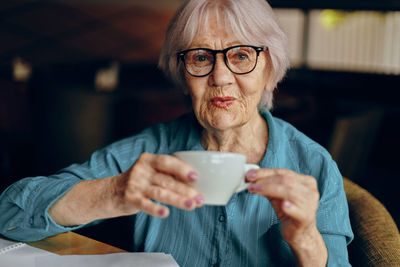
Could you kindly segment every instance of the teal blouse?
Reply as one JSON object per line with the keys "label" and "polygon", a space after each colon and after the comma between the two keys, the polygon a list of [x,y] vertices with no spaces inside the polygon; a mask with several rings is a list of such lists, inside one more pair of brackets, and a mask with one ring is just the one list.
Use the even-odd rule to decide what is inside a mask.
{"label": "teal blouse", "polygon": [[[234,195],[226,206],[206,206],[190,211],[170,207],[170,216],[164,219],[153,217],[141,212],[131,216],[131,229],[126,230],[134,236],[127,236],[132,242],[131,251],[160,252],[172,254],[180,266],[292,266],[295,261],[291,249],[281,236],[279,220],[268,199],[249,193],[247,190]],[[97,179],[116,175],[130,168],[142,153],[169,154],[182,150],[204,150],[201,144],[199,134],[201,129],[194,115],[189,113],[173,121],[153,126],[134,136],[121,140],[93,153],[89,160],[82,164],[74,164],[51,176],[26,178],[14,183],[0,195],[0,233],[9,238],[22,241],[32,241],[79,228],[86,226],[64,227],[56,224],[48,214],[49,207],[76,184],[84,179]],[[272,116],[266,108],[259,111],[267,121],[269,132],[269,140],[266,153],[259,164],[260,168],[286,168],[299,173],[313,176],[317,181],[320,194],[319,208],[317,214],[317,226],[324,240],[328,250],[328,266],[349,266],[347,248],[353,237],[348,214],[348,208],[341,175],[335,163],[327,151],[286,122]]]}

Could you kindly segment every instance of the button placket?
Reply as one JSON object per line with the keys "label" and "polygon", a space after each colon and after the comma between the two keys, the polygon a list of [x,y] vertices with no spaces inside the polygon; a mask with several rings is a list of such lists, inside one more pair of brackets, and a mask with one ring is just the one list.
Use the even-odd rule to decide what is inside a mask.
{"label": "button placket", "polygon": [[236,208],[238,200],[240,195],[245,194],[247,193],[245,192],[246,191],[234,194],[228,204],[224,207],[225,215],[226,232],[227,238],[225,245],[224,254],[223,260],[219,264],[223,266],[228,266],[232,264],[231,259],[232,261],[232,241],[231,232],[229,224],[234,220],[234,216],[236,212]]}
{"label": "button placket", "polygon": [[210,259],[209,264],[210,267],[219,267],[220,265],[220,263],[218,262],[214,262],[214,261]]}

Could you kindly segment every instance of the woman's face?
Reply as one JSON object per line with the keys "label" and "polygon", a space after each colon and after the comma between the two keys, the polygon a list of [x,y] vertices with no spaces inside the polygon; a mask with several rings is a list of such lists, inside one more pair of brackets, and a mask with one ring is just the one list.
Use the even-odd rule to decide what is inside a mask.
{"label": "woman's face", "polygon": [[[189,93],[191,94],[193,108],[197,118],[202,126],[208,130],[214,130],[221,131],[238,128],[255,119],[258,114],[257,106],[268,81],[268,70],[269,66],[267,58],[267,52],[263,51],[259,55],[257,64],[254,70],[248,74],[240,75],[235,74],[230,71],[225,64],[222,52],[218,53],[214,69],[210,74],[204,77],[193,77],[185,71],[185,75]],[[244,44],[238,41],[232,32],[217,26],[218,24],[211,21],[207,24],[211,25],[204,31],[200,31],[189,48],[208,48],[216,50],[221,50],[236,45],[255,45],[253,44]]]}

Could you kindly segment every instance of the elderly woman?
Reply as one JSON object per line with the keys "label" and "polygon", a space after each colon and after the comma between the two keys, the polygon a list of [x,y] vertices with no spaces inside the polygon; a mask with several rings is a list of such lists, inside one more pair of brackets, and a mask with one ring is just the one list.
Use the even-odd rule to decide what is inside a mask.
{"label": "elderly woman", "polygon": [[[181,266],[205,266],[210,265],[233,266],[283,266],[297,264],[301,266],[348,266],[347,245],[352,238],[341,174],[328,152],[288,124],[273,117],[269,111],[272,105],[273,90],[284,75],[288,66],[286,39],[276,22],[270,6],[264,0],[193,0],[187,2],[180,8],[169,26],[159,63],[162,70],[192,98],[193,112],[168,123],[160,124],[95,152],[87,163],[68,167],[55,175],[24,179],[11,186],[1,195],[0,204],[1,213],[0,224],[1,234],[16,240],[36,240],[84,226],[101,219],[130,215],[132,219],[133,236],[132,251],[170,252]],[[171,154],[182,150],[205,150],[237,152],[246,155],[249,163],[258,164],[261,169],[249,171],[245,177],[251,184],[247,191],[235,194],[226,206],[203,206],[204,197],[190,185],[199,178],[194,169]]]}

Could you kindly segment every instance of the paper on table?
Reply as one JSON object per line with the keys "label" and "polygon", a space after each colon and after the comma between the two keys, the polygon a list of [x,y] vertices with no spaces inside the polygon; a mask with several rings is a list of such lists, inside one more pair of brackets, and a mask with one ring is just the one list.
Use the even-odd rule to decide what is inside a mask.
{"label": "paper on table", "polygon": [[113,254],[93,255],[61,255],[63,256],[55,255],[49,255],[38,257],[36,259],[36,267],[68,267],[72,266],[77,267],[118,267],[130,267],[134,266],[147,267],[175,267],[179,266],[171,255],[162,253],[111,253]]}
{"label": "paper on table", "polygon": [[8,247],[15,246],[19,244],[24,244],[20,242],[16,242],[14,241],[8,240],[1,238],[1,235],[0,238],[0,253],[1,253],[7,249]]}
{"label": "paper on table", "polygon": [[122,267],[128,266],[175,267],[179,266],[171,255],[163,253],[118,253],[99,255],[70,255],[60,256],[44,250],[30,246],[24,243],[4,239],[0,237],[0,267],[55,267],[69,267],[71,266],[78,267],[82,266],[89,267],[93,266],[98,267],[106,266],[111,267],[115,266]]}
{"label": "paper on table", "polygon": [[35,257],[39,256],[50,255],[56,255],[52,253],[41,249],[30,246],[24,243],[19,242],[15,242],[0,238],[0,267],[35,267]]}

